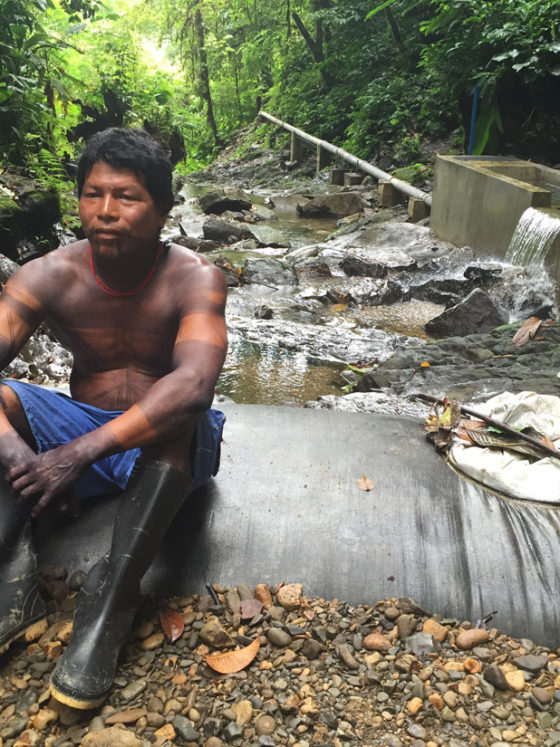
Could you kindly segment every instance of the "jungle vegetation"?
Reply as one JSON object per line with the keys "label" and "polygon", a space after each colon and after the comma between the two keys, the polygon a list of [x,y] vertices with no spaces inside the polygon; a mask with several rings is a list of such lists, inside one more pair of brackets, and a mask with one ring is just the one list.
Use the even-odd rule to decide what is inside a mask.
{"label": "jungle vegetation", "polygon": [[169,146],[180,169],[197,169],[209,161],[236,131],[254,121],[260,107],[312,133],[342,146],[359,156],[374,160],[388,150],[397,163],[418,159],[424,139],[453,136],[456,149],[461,152],[467,135],[474,87],[481,91],[474,153],[512,153],[554,164],[560,162],[560,2],[551,0],[0,0],[0,149],[3,169],[20,168],[40,178],[62,178],[89,134],[110,125],[144,126]]}

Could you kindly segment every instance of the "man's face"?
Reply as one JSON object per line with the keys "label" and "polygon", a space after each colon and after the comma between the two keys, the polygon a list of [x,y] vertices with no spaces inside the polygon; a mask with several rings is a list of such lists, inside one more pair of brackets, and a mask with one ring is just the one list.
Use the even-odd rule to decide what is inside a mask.
{"label": "man's face", "polygon": [[114,168],[102,161],[96,162],[85,178],[79,202],[79,212],[84,232],[98,254],[110,257],[141,251],[146,248],[151,248],[157,240],[166,217],[155,205],[152,198],[141,179],[131,170]]}

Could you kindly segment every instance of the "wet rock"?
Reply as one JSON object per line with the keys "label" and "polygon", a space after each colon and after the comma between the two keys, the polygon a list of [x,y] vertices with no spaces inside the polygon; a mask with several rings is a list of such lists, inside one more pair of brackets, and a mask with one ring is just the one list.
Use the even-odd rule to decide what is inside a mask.
{"label": "wet rock", "polygon": [[276,286],[293,285],[297,285],[297,279],[294,272],[278,260],[271,258],[256,258],[246,260],[243,267],[243,278],[245,282],[253,284],[260,284]]}
{"label": "wet rock", "polygon": [[494,303],[488,295],[480,289],[475,289],[462,301],[431,320],[423,326],[425,331],[433,337],[441,337],[462,336],[477,333],[487,332],[507,322],[507,317]]}
{"label": "wet rock", "polygon": [[344,257],[340,264],[341,269],[350,277],[355,276],[359,276],[377,278],[384,278],[388,273],[388,269],[386,265],[366,260],[356,255],[349,255]]}
{"label": "wet rock", "polygon": [[363,202],[361,194],[357,192],[339,192],[341,193],[330,194],[314,198],[297,207],[298,214],[302,217],[331,217],[340,218],[363,211]]}
{"label": "wet rock", "polygon": [[286,248],[290,248],[291,244],[289,240],[286,237],[285,233],[271,226],[261,224],[251,225],[250,233],[252,237],[255,239],[260,247]]}
{"label": "wet rock", "polygon": [[201,238],[185,236],[174,237],[174,243],[175,243],[200,253],[211,252],[220,249],[223,245],[223,241],[217,241]]}
{"label": "wet rock", "polygon": [[240,212],[251,208],[251,200],[239,189],[224,189],[207,192],[199,198],[199,204],[205,213],[220,214],[227,210]]}
{"label": "wet rock", "polygon": [[205,238],[223,244],[230,244],[242,239],[253,238],[251,231],[245,226],[241,224],[216,218],[209,218],[203,224],[202,229]]}
{"label": "wet rock", "polygon": [[[0,283],[4,283],[19,269],[19,265],[14,261],[3,254],[0,254]],[[0,241],[2,236],[2,203],[0,198]]]}
{"label": "wet rock", "polygon": [[272,319],[274,315],[273,309],[263,303],[253,309],[253,314],[256,319]]}

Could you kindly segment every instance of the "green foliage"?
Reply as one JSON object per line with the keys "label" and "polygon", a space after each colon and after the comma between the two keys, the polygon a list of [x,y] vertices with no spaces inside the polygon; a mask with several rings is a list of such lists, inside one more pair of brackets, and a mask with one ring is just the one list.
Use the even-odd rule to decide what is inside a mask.
{"label": "green foliage", "polygon": [[[499,152],[502,148],[554,151],[560,129],[560,4],[555,0],[225,0],[39,0],[0,0],[4,23],[0,30],[0,152],[5,163],[23,165],[38,177],[62,187],[65,178],[60,159],[78,156],[83,123],[145,125],[164,142],[180,133],[188,153],[181,170],[199,168],[215,155],[220,143],[253,120],[261,107],[321,138],[337,143],[364,159],[387,154],[397,164],[421,161],[424,139],[467,130],[473,86],[480,85],[481,97],[475,137],[475,153]],[[256,137],[263,143],[274,131],[267,124]]]}

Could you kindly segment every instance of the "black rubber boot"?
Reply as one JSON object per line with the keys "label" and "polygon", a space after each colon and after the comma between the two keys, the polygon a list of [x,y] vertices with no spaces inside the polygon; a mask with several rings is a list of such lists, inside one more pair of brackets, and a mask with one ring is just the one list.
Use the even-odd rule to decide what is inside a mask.
{"label": "black rubber boot", "polygon": [[185,473],[164,463],[153,461],[144,461],[135,467],[116,516],[110,553],[104,557],[91,569],[79,594],[74,620],[72,637],[65,653],[59,660],[51,678],[51,694],[59,701],[73,708],[84,709],[94,708],[102,703],[111,689],[116,671],[119,653],[130,632],[139,598],[140,581],[155,555],[168,528],[188,493],[191,481]]}
{"label": "black rubber boot", "polygon": [[0,653],[4,652],[15,640],[26,635],[31,627],[44,620],[43,628],[46,630],[45,607],[37,586],[37,574],[36,557],[32,544],[32,532],[29,518],[30,506],[16,504],[11,488],[4,478],[0,476]]}

